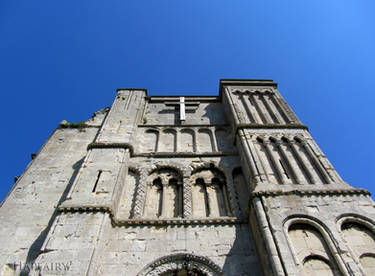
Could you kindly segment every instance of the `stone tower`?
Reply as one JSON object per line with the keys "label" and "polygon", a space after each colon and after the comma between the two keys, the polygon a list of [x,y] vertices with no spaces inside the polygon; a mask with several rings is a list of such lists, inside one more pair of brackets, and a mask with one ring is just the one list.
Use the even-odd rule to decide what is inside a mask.
{"label": "stone tower", "polygon": [[374,205],[368,191],[351,187],[343,181],[311,137],[306,126],[302,124],[278,92],[276,83],[268,80],[221,80],[219,96],[148,96],[143,89],[118,89],[112,107],[95,113],[88,121],[76,124],[64,122],[56,129],[11,189],[1,206],[0,263],[1,275],[107,275],[145,276],[224,275],[231,276],[270,275],[375,275],[375,218]]}

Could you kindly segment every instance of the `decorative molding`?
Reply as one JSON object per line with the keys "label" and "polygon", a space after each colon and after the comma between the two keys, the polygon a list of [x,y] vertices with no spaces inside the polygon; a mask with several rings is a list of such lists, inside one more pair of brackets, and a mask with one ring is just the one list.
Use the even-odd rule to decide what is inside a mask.
{"label": "decorative molding", "polygon": [[222,269],[212,261],[206,257],[191,254],[187,253],[178,253],[159,258],[154,261],[146,266],[143,270],[136,275],[139,276],[155,276],[164,275],[165,273],[172,272],[184,269],[188,271],[194,272],[208,276],[223,276],[225,275]]}
{"label": "decorative molding", "polygon": [[264,191],[260,191],[252,192],[250,196],[251,198],[264,196],[269,197],[274,197],[288,195],[313,196],[311,195],[325,195],[329,196],[340,195],[360,195],[371,196],[371,194],[368,190],[364,189],[307,189],[305,190],[296,190],[286,191],[278,190]]}
{"label": "decorative molding", "polygon": [[236,94],[258,94],[262,95],[273,94],[275,93],[272,88],[253,88],[251,89],[236,89],[231,93]]}
{"label": "decorative molding", "polygon": [[237,224],[242,224],[247,223],[247,219],[239,219],[235,217],[227,217],[205,218],[192,218],[186,219],[182,218],[160,219],[156,219],[138,218],[121,220],[116,218],[113,211],[113,208],[108,206],[81,205],[81,206],[65,206],[63,205],[57,208],[60,213],[85,213],[83,212],[91,213],[95,213],[100,212],[107,213],[110,215],[112,223],[117,226],[140,226],[144,225],[153,226],[181,225],[214,225]]}
{"label": "decorative molding", "polygon": [[127,143],[112,143],[96,142],[92,142],[87,146],[87,150],[93,149],[96,148],[118,148],[129,149],[132,155],[133,155],[134,151],[134,149],[132,145]]}
{"label": "decorative molding", "polygon": [[186,218],[190,218],[192,215],[192,194],[190,182],[190,177],[183,175],[183,217]]}
{"label": "decorative molding", "polygon": [[131,156],[134,157],[158,157],[162,158],[175,157],[193,157],[200,156],[205,157],[226,156],[236,156],[239,154],[236,152],[226,152],[218,151],[216,152],[161,152],[141,153],[136,153]]}
{"label": "decorative molding", "polygon": [[138,127],[143,128],[153,127],[158,128],[176,128],[180,129],[189,128],[196,128],[219,127],[230,127],[230,124],[189,124],[180,125],[162,124],[139,124]]}

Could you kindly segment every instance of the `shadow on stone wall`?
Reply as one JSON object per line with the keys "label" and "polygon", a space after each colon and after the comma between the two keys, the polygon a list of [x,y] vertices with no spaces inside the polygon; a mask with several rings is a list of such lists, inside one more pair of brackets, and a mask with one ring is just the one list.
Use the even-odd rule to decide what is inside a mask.
{"label": "shadow on stone wall", "polygon": [[236,232],[236,237],[230,250],[227,254],[223,268],[225,275],[230,276],[260,276],[264,274],[261,271],[260,263],[258,259],[254,241],[251,232],[250,228],[248,224],[235,224]]}
{"label": "shadow on stone wall", "polygon": [[[30,269],[39,255],[44,252],[41,252],[41,248],[55,220],[58,215],[58,209],[56,208],[53,213],[47,225],[30,247],[26,260],[26,264],[22,269],[20,276],[28,276],[30,272],[29,268]],[[58,202],[57,206],[61,205],[65,201],[68,194],[78,174],[80,168],[83,162],[84,158],[82,158],[73,165],[72,167],[74,171],[63,193]]]}

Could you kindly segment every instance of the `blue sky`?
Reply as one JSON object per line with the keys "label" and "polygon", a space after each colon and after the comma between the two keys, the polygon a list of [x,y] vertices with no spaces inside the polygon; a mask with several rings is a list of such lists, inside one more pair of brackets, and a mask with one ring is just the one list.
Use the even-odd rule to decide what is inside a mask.
{"label": "blue sky", "polygon": [[237,1],[183,1],[147,0],[127,1],[119,0],[103,1],[95,0],[35,1],[1,0],[0,5],[0,74],[2,133],[0,137],[2,145],[0,199],[2,199],[13,184],[13,176],[21,174],[30,160],[30,153],[36,153],[61,120],[76,122],[88,119],[94,111],[111,105],[117,87],[130,87],[147,88],[150,95],[171,94],[192,94],[209,95],[218,94],[219,78],[269,78],[279,83],[279,90],[298,116],[310,129],[312,135],[344,180],[356,187],[366,188],[374,193],[375,150],[375,126],[373,113],[375,101],[373,82],[375,78],[375,1],[324,0],[304,1],[299,0]]}

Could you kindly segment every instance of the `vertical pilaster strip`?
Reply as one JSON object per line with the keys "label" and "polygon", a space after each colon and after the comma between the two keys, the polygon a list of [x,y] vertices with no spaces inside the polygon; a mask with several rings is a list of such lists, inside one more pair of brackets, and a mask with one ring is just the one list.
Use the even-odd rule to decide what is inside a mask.
{"label": "vertical pilaster strip", "polygon": [[280,107],[287,116],[289,120],[290,123],[298,123],[299,120],[298,119],[292,110],[289,106],[281,96],[280,94],[277,98],[277,102],[278,101]]}
{"label": "vertical pilaster strip", "polygon": [[311,173],[308,167],[305,163],[303,159],[300,155],[297,148],[296,143],[292,141],[289,141],[289,144],[293,153],[296,158],[297,161],[301,166],[304,172],[308,177],[311,184],[315,184],[320,182],[319,181],[315,176],[313,173]]}
{"label": "vertical pilaster strip", "polygon": [[267,139],[263,139],[265,140],[263,141],[266,151],[272,162],[274,167],[275,168],[279,179],[280,179],[282,185],[288,183],[288,180],[283,171],[283,169],[280,164],[278,159],[275,155],[274,151],[270,147],[271,142]]}
{"label": "vertical pilaster strip", "polygon": [[254,105],[257,112],[256,112],[261,119],[261,121],[265,124],[267,124],[267,120],[264,115],[260,107],[257,98],[256,100],[256,95],[254,94],[250,94],[249,97],[249,99],[253,105]]}
{"label": "vertical pilaster strip", "polygon": [[198,152],[198,147],[197,143],[198,139],[197,140],[198,136],[198,133],[197,128],[194,128],[193,131],[194,132],[193,135],[193,150],[194,152]]}
{"label": "vertical pilaster strip", "polygon": [[[245,140],[247,140],[250,150],[253,154],[252,154],[256,165],[258,169],[260,176],[262,180],[263,181],[267,181],[267,176],[263,167],[263,165],[260,159],[257,151],[255,147],[251,138],[252,137],[249,137]],[[245,131],[244,132],[245,134]]]}
{"label": "vertical pilaster strip", "polygon": [[275,243],[274,238],[272,234],[272,230],[270,228],[261,199],[257,197],[254,197],[254,207],[258,220],[259,224],[259,228],[262,229],[262,233],[266,247],[270,257],[270,261],[272,268],[273,273],[278,276],[285,275],[282,263],[281,262],[278,250]]}
{"label": "vertical pilaster strip", "polygon": [[261,92],[257,92],[254,94],[254,98],[255,98],[257,103],[264,118],[266,122],[264,123],[268,124],[272,124],[273,122],[273,121],[269,113],[269,112],[264,104],[263,99],[263,94],[262,96]]}
{"label": "vertical pilaster strip", "polygon": [[176,129],[175,134],[174,146],[174,150],[175,152],[179,152],[179,135],[180,129]]}
{"label": "vertical pilaster strip", "polygon": [[226,88],[226,93],[224,93],[225,97],[227,100],[231,111],[233,115],[235,125],[239,125],[240,123],[238,116],[238,112],[231,97],[231,93],[230,89]]}
{"label": "vertical pilaster strip", "polygon": [[209,128],[209,129],[211,136],[212,140],[211,138],[212,142],[212,148],[213,152],[217,152],[218,150],[217,142],[216,137],[215,128]]}
{"label": "vertical pilaster strip", "polygon": [[241,94],[239,93],[238,95],[241,102],[248,116],[247,116],[251,124],[252,123],[257,123],[256,119],[255,119],[253,114],[250,108],[249,109],[249,104],[246,100],[245,96],[242,92]]}
{"label": "vertical pilaster strip", "polygon": [[169,184],[166,180],[163,179],[162,182],[162,188],[160,198],[162,205],[162,207],[161,216],[163,218],[168,216],[166,216],[167,212],[167,204],[166,206],[167,201],[166,199],[167,189],[170,189]]}
{"label": "vertical pilaster strip", "polygon": [[239,130],[239,135],[238,139],[239,139],[243,149],[245,153],[245,157],[247,160],[250,167],[250,171],[252,172],[253,176],[254,184],[256,185],[262,181],[261,177],[254,160],[249,148],[247,144],[246,138],[244,130],[240,129],[242,130]]}
{"label": "vertical pilaster strip", "polygon": [[116,180],[115,186],[113,192],[112,198],[113,210],[116,210],[114,215],[116,218],[119,210],[120,200],[127,186],[126,179],[128,172],[128,163],[130,156],[130,154],[129,149],[125,149],[125,152],[121,164],[118,176]]}
{"label": "vertical pilaster strip", "polygon": [[280,119],[276,116],[276,112],[271,108],[266,98],[265,99],[266,94],[259,94],[259,97],[262,103],[262,104],[265,108],[266,117],[267,117],[270,123],[279,124],[281,123]]}
{"label": "vertical pilaster strip", "polygon": [[270,98],[273,103],[273,104],[283,118],[286,124],[291,123],[292,121],[289,117],[287,113],[284,109],[282,105],[281,105],[279,101],[275,96],[275,94],[270,94]]}
{"label": "vertical pilaster strip", "polygon": [[[299,177],[297,173],[293,167],[283,147],[283,142],[278,140],[277,142],[276,140],[276,144],[279,150],[280,154],[284,160],[290,171],[292,175],[290,176],[293,177],[295,179],[296,183],[300,184],[301,183],[301,179]],[[287,144],[286,146],[288,146]]]}
{"label": "vertical pilaster strip", "polygon": [[306,141],[302,140],[300,142],[310,158],[318,170],[322,175],[327,184],[330,184],[334,182],[332,180],[325,169],[321,164],[317,157],[316,156],[313,152],[309,145]]}
{"label": "vertical pilaster strip", "polygon": [[265,103],[268,107],[270,111],[271,114],[273,114],[276,120],[276,123],[283,124],[285,123],[284,118],[283,120],[282,116],[272,100],[273,94],[272,96],[272,92],[268,92],[264,94],[264,99]]}
{"label": "vertical pilaster strip", "polygon": [[262,122],[262,120],[258,113],[257,109],[256,109],[252,99],[251,96],[251,94],[248,94],[247,100],[248,99],[246,102],[248,104],[248,108],[249,108],[254,119],[254,122],[258,124],[261,124]]}

